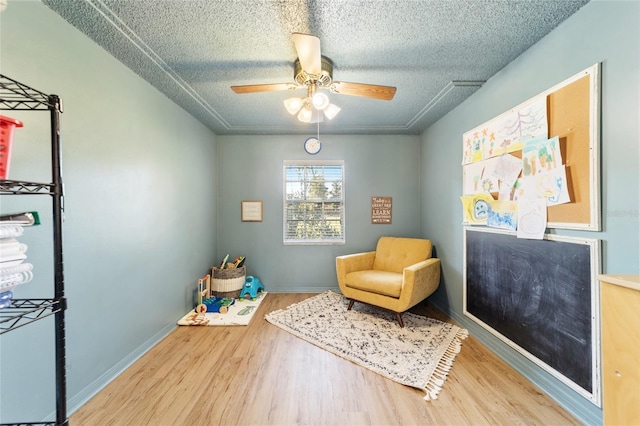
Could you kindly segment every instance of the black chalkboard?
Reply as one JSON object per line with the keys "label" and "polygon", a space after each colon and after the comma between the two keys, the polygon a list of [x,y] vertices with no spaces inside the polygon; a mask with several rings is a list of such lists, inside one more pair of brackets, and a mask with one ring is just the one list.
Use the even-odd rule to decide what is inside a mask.
{"label": "black chalkboard", "polygon": [[595,320],[593,302],[596,269],[592,269],[593,244],[544,239],[540,240],[520,239],[513,235],[466,228],[465,233],[466,288],[465,295],[465,313],[478,320],[571,381],[590,394],[595,393],[594,376],[596,368],[593,338]]}

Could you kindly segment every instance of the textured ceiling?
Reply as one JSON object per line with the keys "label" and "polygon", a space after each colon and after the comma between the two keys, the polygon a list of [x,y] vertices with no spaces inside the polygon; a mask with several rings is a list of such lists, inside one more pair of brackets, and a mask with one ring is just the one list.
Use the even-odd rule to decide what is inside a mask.
{"label": "textured ceiling", "polygon": [[[292,96],[291,92],[236,94],[229,87],[233,85],[293,82],[293,62],[297,55],[290,35],[294,32],[309,33],[320,37],[322,53],[334,62],[334,80],[393,86],[398,89],[392,102],[330,93],[331,100],[343,109],[335,119],[320,124],[321,133],[346,134],[418,134],[468,97],[488,79],[584,5],[589,0],[408,0],[402,1],[348,0],[41,0],[49,7],[218,134],[299,134],[315,131],[317,125],[302,123],[285,111],[283,100]],[[302,90],[294,92],[297,96],[305,96]]]}

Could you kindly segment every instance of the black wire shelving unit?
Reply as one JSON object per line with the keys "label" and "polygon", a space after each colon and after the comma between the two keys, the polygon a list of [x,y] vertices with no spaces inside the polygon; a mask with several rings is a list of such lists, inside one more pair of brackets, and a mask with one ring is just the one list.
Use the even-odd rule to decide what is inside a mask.
{"label": "black wire shelving unit", "polygon": [[61,165],[60,122],[59,117],[62,112],[62,103],[57,95],[48,95],[4,75],[0,74],[0,110],[10,110],[49,111],[51,123],[51,172],[52,178],[50,183],[29,182],[10,180],[0,180],[0,195],[48,195],[52,197],[54,277],[54,296],[50,299],[14,299],[9,307],[0,310],[0,335],[21,328],[39,320],[53,315],[55,326],[55,358],[56,420],[51,422],[35,422],[3,423],[3,425],[68,425],[67,411],[66,372],[65,313],[67,306],[64,290],[62,228],[64,204]]}

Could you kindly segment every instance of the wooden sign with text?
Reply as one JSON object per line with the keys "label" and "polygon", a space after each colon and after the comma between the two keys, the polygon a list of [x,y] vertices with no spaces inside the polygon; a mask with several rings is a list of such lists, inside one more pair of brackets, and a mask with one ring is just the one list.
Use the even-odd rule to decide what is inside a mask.
{"label": "wooden sign with text", "polygon": [[391,224],[392,220],[392,197],[379,197],[373,196],[371,202],[371,216],[372,224]]}

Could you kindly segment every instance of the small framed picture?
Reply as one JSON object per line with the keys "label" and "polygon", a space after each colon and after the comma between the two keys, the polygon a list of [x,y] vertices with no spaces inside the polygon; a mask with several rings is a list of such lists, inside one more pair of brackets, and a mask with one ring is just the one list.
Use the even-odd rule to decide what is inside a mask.
{"label": "small framed picture", "polygon": [[263,212],[262,214],[263,206],[263,202],[259,201],[243,200],[241,203],[241,220],[244,222],[262,222],[263,218]]}

